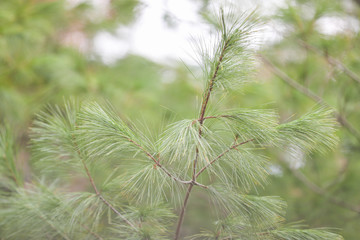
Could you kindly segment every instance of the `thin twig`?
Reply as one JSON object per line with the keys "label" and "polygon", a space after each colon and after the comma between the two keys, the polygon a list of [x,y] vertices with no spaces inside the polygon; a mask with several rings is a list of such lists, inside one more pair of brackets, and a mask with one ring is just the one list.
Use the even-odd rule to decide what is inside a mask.
{"label": "thin twig", "polygon": [[[42,214],[40,210],[38,210],[37,212],[36,210],[38,217],[39,215],[39,218],[46,222],[49,226],[60,234],[62,238],[67,239],[65,240],[70,240],[70,238],[64,233],[59,230],[60,229],[56,227],[47,217]],[[28,207],[30,210],[34,210],[32,208]]]}
{"label": "thin twig", "polygon": [[81,227],[82,227],[88,231],[89,231],[89,233],[95,237],[100,240],[103,240],[103,238],[96,233],[94,232],[88,227],[82,224],[81,223]]}
{"label": "thin twig", "polygon": [[[285,73],[278,68],[272,63],[264,56],[260,54],[259,55],[259,56],[266,65],[271,69],[273,73],[286,83],[309,98],[316,102],[333,109],[335,109],[328,104],[328,103],[324,101],[324,99],[317,95],[309,89],[300,84],[293,79],[291,78]],[[335,115],[339,123],[348,130],[349,133],[352,134],[360,143],[360,134],[358,130],[348,121],[344,115],[337,111],[335,111]]]}
{"label": "thin twig", "polygon": [[197,177],[203,172],[210,166],[219,159],[223,156],[228,152],[233,149],[235,149],[239,146],[255,140],[256,139],[250,139],[248,140],[237,144],[235,143],[230,147],[219,155],[205,166],[196,174],[196,178]]}
{"label": "thin twig", "polygon": [[130,226],[137,231],[137,228],[128,220],[111,204],[103,197],[97,188],[92,177],[88,168],[84,160],[82,158],[82,162],[87,175],[94,190],[96,194],[104,203],[106,205],[116,214],[122,219]]}
{"label": "thin twig", "polygon": [[331,56],[317,48],[303,41],[301,41],[300,44],[304,46],[306,49],[310,50],[315,53],[324,57],[328,63],[344,72],[345,74],[353,80],[360,84],[360,77],[355,73],[348,68],[347,68],[345,64],[344,64],[339,60]]}
{"label": "thin twig", "polygon": [[94,190],[96,194],[107,206],[130,226],[135,230],[137,231],[137,228],[128,220],[118,211],[116,210],[114,206],[107,201],[101,194],[99,190],[97,188],[94,181],[93,177],[92,177],[88,168],[83,157],[82,156],[77,144],[75,140],[75,136],[73,135],[72,137],[77,153],[80,158],[86,173],[88,177],[92,187]]}
{"label": "thin twig", "polygon": [[229,44],[229,40],[227,40],[224,45],[224,47],[223,47],[217,63],[216,66],[214,73],[209,83],[208,88],[207,88],[205,97],[204,97],[200,113],[200,115],[199,119],[200,125],[202,125],[204,118],[209,99],[214,85],[216,77],[218,76],[218,72],[221,64],[223,60],[224,56]]}
{"label": "thin twig", "polygon": [[192,184],[190,184],[187,190],[187,192],[184,200],[183,207],[181,209],[180,216],[179,214],[179,219],[176,230],[175,236],[175,240],[179,239],[180,232],[184,217],[185,210],[187,205],[190,194],[192,189],[194,185]]}
{"label": "thin twig", "polygon": [[158,167],[167,174],[170,178],[174,179],[174,180],[184,184],[189,184],[193,181],[186,181],[182,180],[177,177],[173,175],[161,164],[160,163],[156,158],[147,151],[139,144],[133,140],[128,138],[127,140],[134,144],[135,145],[147,155],[150,159],[154,161],[155,165]]}
{"label": "thin twig", "polygon": [[100,193],[97,188],[93,179],[87,166],[84,160],[82,159],[81,158],[82,163],[88,177],[92,187],[93,187],[94,191],[95,191],[96,195],[100,195]]}
{"label": "thin twig", "polygon": [[195,181],[191,182],[192,185],[198,186],[203,188],[208,189],[208,186],[202,184]]}

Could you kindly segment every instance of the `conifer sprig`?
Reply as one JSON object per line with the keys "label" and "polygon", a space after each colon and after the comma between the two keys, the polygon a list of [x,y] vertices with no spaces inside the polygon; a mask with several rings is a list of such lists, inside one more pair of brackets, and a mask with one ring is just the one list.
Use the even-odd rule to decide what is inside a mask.
{"label": "conifer sprig", "polygon": [[[213,230],[194,235],[192,239],[287,239],[296,240],[325,239],[342,239],[339,235],[322,230],[305,230],[284,226],[285,204],[279,197],[262,197],[248,194],[259,186],[264,187],[267,182],[267,169],[268,159],[257,151],[259,147],[292,145],[304,152],[332,149],[336,143],[335,124],[328,109],[320,107],[294,121],[279,124],[277,114],[270,110],[236,109],[207,116],[207,111],[217,91],[241,85],[246,81],[253,58],[249,46],[258,21],[254,13],[241,15],[239,19],[225,15],[223,10],[218,18],[219,40],[212,53],[203,53],[206,82],[197,119],[185,119],[169,125],[153,142],[133,124],[120,118],[110,106],[102,106],[95,102],[79,103],[69,102],[63,107],[52,107],[38,116],[31,131],[31,140],[35,165],[46,176],[51,175],[61,178],[60,187],[49,188],[42,184],[33,184],[26,189],[16,188],[0,201],[0,217],[0,231],[11,239],[22,239],[27,232],[30,239],[169,239],[171,226],[177,221],[174,238],[179,239],[185,214],[193,189],[200,186],[213,204],[217,218]],[[8,143],[12,140],[0,130],[0,171],[10,173],[2,175],[10,179],[16,179],[14,164],[14,158]],[[65,175],[70,182],[79,177],[87,180],[90,191],[86,191],[86,187],[67,193]],[[173,214],[180,202],[180,210],[177,217]],[[25,216],[15,225],[16,216]],[[108,175],[105,180],[100,175],[104,173]]]}
{"label": "conifer sprig", "polygon": [[[58,106],[49,109],[49,114],[45,113],[41,113],[39,116],[39,120],[36,121],[32,130],[34,153],[39,158],[40,162],[53,161],[52,157],[57,157],[60,161],[66,161],[65,168],[66,166],[68,171],[69,161],[70,159],[80,169],[84,170],[97,197],[115,213],[127,223],[131,227],[136,230],[137,228],[129,221],[107,200],[103,196],[98,189],[88,167],[86,162],[89,158],[89,151],[79,148],[78,137],[79,136],[76,132],[78,127],[78,114],[80,111],[80,105],[71,100],[70,102],[66,103],[63,109]],[[50,149],[42,147],[43,146],[49,146]]]}

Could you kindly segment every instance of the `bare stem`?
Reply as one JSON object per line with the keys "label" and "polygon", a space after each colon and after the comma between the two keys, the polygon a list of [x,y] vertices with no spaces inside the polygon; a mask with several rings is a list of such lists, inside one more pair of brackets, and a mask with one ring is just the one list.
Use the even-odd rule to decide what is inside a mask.
{"label": "bare stem", "polygon": [[174,240],[178,240],[179,238],[180,232],[184,217],[185,211],[188,201],[191,191],[194,185],[192,184],[190,184],[187,190],[187,192],[184,201],[183,206],[180,213],[176,231]]}

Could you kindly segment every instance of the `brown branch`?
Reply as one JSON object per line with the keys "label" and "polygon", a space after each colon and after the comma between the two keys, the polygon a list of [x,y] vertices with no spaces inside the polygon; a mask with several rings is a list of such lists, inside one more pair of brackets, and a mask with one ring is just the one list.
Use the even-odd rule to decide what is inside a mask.
{"label": "brown branch", "polygon": [[82,224],[81,223],[81,227],[82,227],[88,231],[89,231],[89,233],[95,237],[100,240],[103,240],[103,238],[96,233],[94,232],[88,227]]}
{"label": "brown branch", "polygon": [[170,178],[174,179],[174,180],[184,184],[189,184],[193,181],[186,181],[182,180],[177,177],[173,175],[161,164],[160,163],[156,158],[147,151],[139,144],[133,140],[129,138],[127,140],[135,145],[147,155],[150,159],[154,161],[155,165],[158,167],[167,174]]}
{"label": "brown branch", "polygon": [[360,207],[356,207],[342,200],[332,196],[326,192],[326,190],[320,187],[311,181],[303,174],[299,171],[290,167],[286,164],[295,177],[299,180],[312,191],[319,195],[323,196],[324,197],[330,202],[341,207],[357,213],[358,214],[360,214]]}
{"label": "brown branch", "polygon": [[185,211],[188,201],[191,191],[194,185],[192,184],[190,184],[187,190],[187,192],[184,200],[183,207],[181,209],[180,216],[179,214],[179,219],[176,230],[175,237],[174,239],[177,240],[179,239],[180,232],[184,217]]}
{"label": "brown branch", "polygon": [[77,144],[75,140],[75,136],[73,135],[72,135],[74,145],[78,155],[80,158],[86,173],[88,177],[92,187],[94,190],[96,194],[104,203],[106,205],[115,213],[122,219],[130,226],[135,230],[137,231],[137,228],[128,220],[117,210],[115,209],[113,205],[108,202],[101,194],[99,190],[97,188],[94,181],[93,177],[92,177],[88,168],[82,156]]}
{"label": "brown branch", "polygon": [[228,152],[233,149],[235,149],[239,146],[255,140],[256,139],[250,139],[248,140],[237,144],[235,143],[230,147],[219,155],[205,166],[196,174],[196,178],[210,166],[219,159],[223,156]]}
{"label": "brown branch", "polygon": [[84,160],[82,159],[81,159],[83,166],[90,181],[91,185],[93,188],[96,194],[96,195],[100,195],[100,193],[97,188],[93,179],[87,166]]}
{"label": "brown branch", "polygon": [[311,45],[303,41],[301,41],[300,44],[304,46],[307,50],[310,50],[315,53],[324,57],[328,63],[335,67],[339,69],[343,72],[350,78],[358,83],[360,83],[360,78],[357,74],[353,72],[348,68],[339,60],[333,57]]}
{"label": "brown branch", "polygon": [[199,120],[201,126],[202,125],[208,102],[212,91],[215,80],[218,75],[218,73],[219,69],[224,57],[226,51],[229,45],[229,40],[227,40],[224,45],[221,51],[221,53],[218,60],[216,65],[215,70],[207,88],[205,97],[203,99]]}
{"label": "brown branch", "polygon": [[[193,165],[193,169],[192,180],[195,181],[196,179],[196,167],[199,155],[199,151],[198,146],[196,146],[195,161],[194,159]],[[201,138],[201,125],[199,128],[199,135]]]}
{"label": "brown branch", "polygon": [[97,188],[92,177],[88,168],[84,160],[82,158],[81,160],[82,162],[87,175],[94,190],[96,194],[104,203],[106,205],[116,214],[122,219],[130,226],[135,230],[137,231],[137,228],[128,220],[111,204],[103,197]]}
{"label": "brown branch", "polygon": [[[264,56],[259,54],[259,56],[266,65],[270,68],[273,73],[286,83],[292,87],[317,103],[321,103],[321,104],[330,108],[334,109],[334,108],[324,101],[324,99],[317,95],[309,89],[300,84],[293,79],[291,78],[285,73],[278,68],[272,63]],[[348,130],[349,133],[352,134],[360,143],[360,134],[358,130],[348,121],[344,115],[337,111],[335,111],[335,115],[339,123]]]}
{"label": "brown branch", "polygon": [[189,181],[182,180],[171,174],[164,166],[159,163],[159,160],[158,160],[147,151],[140,145],[136,142],[131,139],[129,139],[127,140],[131,142],[135,145],[145,153],[148,157],[154,161],[155,165],[165,172],[167,175],[176,181],[183,184],[191,184],[204,188],[208,188],[208,187],[202,184],[197,182],[193,179],[194,180],[187,180]]}
{"label": "brown branch", "polygon": [[207,189],[208,189],[208,186],[202,184],[195,181],[192,181],[190,184],[201,187]]}

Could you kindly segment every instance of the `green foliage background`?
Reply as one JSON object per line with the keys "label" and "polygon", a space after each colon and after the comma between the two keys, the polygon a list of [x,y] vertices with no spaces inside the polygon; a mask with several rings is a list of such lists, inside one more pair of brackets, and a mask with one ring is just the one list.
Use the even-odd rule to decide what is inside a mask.
{"label": "green foliage background", "polygon": [[[93,53],[66,42],[66,35],[76,31],[81,32],[90,47],[97,32],[106,30],[112,32],[121,24],[126,25],[134,21],[142,6],[138,0],[112,1],[111,10],[107,15],[94,21],[90,16],[96,11],[89,4],[83,3],[71,8],[66,7],[65,1],[40,1],[11,0],[0,2],[0,119],[3,125],[7,124],[14,134],[18,150],[16,167],[12,166],[24,183],[36,178],[36,169],[32,164],[27,146],[28,129],[35,115],[48,104],[59,103],[70,97],[111,101],[117,113],[147,123],[149,129],[160,127],[172,120],[194,117],[198,100],[195,96],[201,94],[201,83],[195,80],[184,65],[164,66],[139,56],[130,55],[111,65],[106,65]],[[268,19],[284,25],[283,39],[275,44],[264,46],[261,54],[287,75],[319,96],[343,116],[360,132],[360,112],[359,95],[360,83],[349,77],[339,65],[333,66],[327,56],[337,59],[356,75],[360,75],[359,67],[360,53],[358,32],[344,31],[334,35],[323,35],[317,26],[319,18],[331,16],[350,17],[359,20],[359,6],[354,2],[296,0],[288,4]],[[358,188],[360,166],[359,159],[360,139],[356,132],[339,127],[340,145],[334,153],[312,155],[300,169],[294,169],[325,191],[325,195],[316,193],[295,176],[286,159],[286,152],[270,151],[273,165],[281,170],[282,174],[273,176],[264,194],[280,196],[288,202],[287,218],[291,221],[304,220],[311,227],[329,227],[340,228],[345,239],[357,239],[359,225],[359,197]],[[279,110],[281,118],[284,122],[302,115],[315,105],[313,100],[285,83],[267,63],[259,64],[258,75],[259,85],[251,84],[242,89],[247,95],[231,91],[227,93],[229,100],[218,102],[217,109],[248,108],[268,105]],[[207,227],[210,223],[207,216],[202,215],[203,207],[190,203],[183,230],[194,234],[199,227]],[[89,187],[82,178],[76,182],[69,182],[69,188]],[[356,212],[331,201],[333,197],[355,208]],[[172,81],[164,81],[168,71],[174,76]],[[203,1],[203,9],[207,9],[210,1]],[[305,46],[313,46],[318,52],[312,50]],[[99,171],[98,178],[106,178]],[[195,197],[204,197],[199,191]],[[195,75],[199,69],[191,68]]]}

